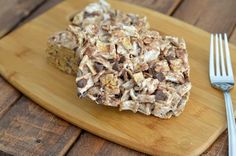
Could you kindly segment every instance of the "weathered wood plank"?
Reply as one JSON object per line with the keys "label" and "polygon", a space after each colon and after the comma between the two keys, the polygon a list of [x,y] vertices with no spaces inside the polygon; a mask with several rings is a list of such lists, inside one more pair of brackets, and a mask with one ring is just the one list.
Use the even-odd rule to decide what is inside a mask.
{"label": "weathered wood plank", "polygon": [[116,144],[103,139],[99,137],[94,135],[87,132],[83,132],[80,137],[79,141],[77,141],[67,155],[70,156],[88,155],[90,156],[94,155],[109,156],[144,156],[145,154],[140,153],[122,146]]}
{"label": "weathered wood plank", "polygon": [[31,101],[25,97],[22,97],[0,120],[0,150],[10,154],[17,155],[64,155],[79,135],[80,129],[77,128],[51,114],[35,104]]}
{"label": "weathered wood plank", "polygon": [[21,21],[23,22],[19,24],[23,24],[28,22],[34,18],[35,18],[40,15],[42,14],[51,8],[55,6],[64,0],[46,0],[45,2],[36,9],[33,11],[32,12],[24,21]]}
{"label": "weathered wood plank", "polygon": [[4,152],[0,150],[0,156],[12,156],[12,155]]}
{"label": "weathered wood plank", "polygon": [[236,1],[234,0],[229,0],[225,1],[219,0],[206,0],[202,1],[190,0],[185,0],[176,11],[174,14],[174,17],[201,28],[207,31],[216,33],[217,32],[225,32],[229,35],[231,33],[236,22],[236,10],[235,12],[236,5]]}
{"label": "weathered wood plank", "polygon": [[181,2],[183,0],[123,0],[123,1],[134,4],[138,5],[151,9],[170,15],[177,7]]}
{"label": "weathered wood plank", "polygon": [[35,1],[29,0],[23,0],[25,1],[19,0],[14,0],[8,1],[4,0],[0,0],[0,7],[1,5],[0,14],[0,38],[2,37],[10,31],[17,25],[18,25],[20,21],[27,17],[31,12],[45,1],[46,0],[33,0]]}
{"label": "weathered wood plank", "polygon": [[6,113],[16,100],[20,97],[20,93],[13,87],[9,84],[0,76],[0,118],[2,117],[4,113]]}

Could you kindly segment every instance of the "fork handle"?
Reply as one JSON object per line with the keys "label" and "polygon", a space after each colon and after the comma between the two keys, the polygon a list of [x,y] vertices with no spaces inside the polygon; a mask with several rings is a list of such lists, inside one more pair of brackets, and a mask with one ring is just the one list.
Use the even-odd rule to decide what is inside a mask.
{"label": "fork handle", "polygon": [[227,122],[228,130],[228,139],[229,147],[228,151],[229,151],[228,155],[231,156],[236,156],[236,128],[234,115],[232,103],[230,94],[227,90],[225,93],[224,91],[224,95],[226,107]]}

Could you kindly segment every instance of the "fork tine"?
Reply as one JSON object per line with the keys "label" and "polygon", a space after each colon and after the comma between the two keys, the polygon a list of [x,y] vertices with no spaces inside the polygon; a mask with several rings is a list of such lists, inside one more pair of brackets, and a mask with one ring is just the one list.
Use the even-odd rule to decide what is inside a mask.
{"label": "fork tine", "polygon": [[222,36],[223,35],[219,34],[220,46],[220,51],[221,65],[222,76],[226,76],[225,65],[224,58],[223,45],[222,40]]}
{"label": "fork tine", "polygon": [[209,68],[209,73],[211,78],[215,76],[215,72],[214,69],[215,71],[214,66],[214,36],[215,35],[211,34],[211,38],[210,49],[210,53]]}
{"label": "fork tine", "polygon": [[215,50],[216,64],[215,62],[216,70],[216,76],[219,75],[220,75],[220,70],[219,55],[219,51],[218,38],[218,34],[215,34]]}
{"label": "fork tine", "polygon": [[230,49],[229,51],[228,41],[226,33],[224,35],[225,46],[226,60],[227,68],[227,72],[228,76],[233,77],[232,67],[230,55]]}

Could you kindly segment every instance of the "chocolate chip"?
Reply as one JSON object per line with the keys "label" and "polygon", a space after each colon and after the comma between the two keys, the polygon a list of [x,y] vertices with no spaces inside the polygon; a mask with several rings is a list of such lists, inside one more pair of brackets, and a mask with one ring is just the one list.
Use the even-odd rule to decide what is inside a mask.
{"label": "chocolate chip", "polygon": [[109,59],[107,60],[111,63],[115,62],[115,59]]}
{"label": "chocolate chip", "polygon": [[103,100],[101,95],[99,95],[96,100],[96,101],[98,104],[102,104],[104,100]]}
{"label": "chocolate chip", "polygon": [[166,101],[168,97],[167,96],[164,92],[163,94],[163,91],[157,90],[155,93],[155,97],[156,101],[161,100],[162,101]]}
{"label": "chocolate chip", "polygon": [[[69,21],[72,22],[73,21],[75,16],[73,15],[74,16],[70,17]],[[73,25],[75,23],[70,23]]]}
{"label": "chocolate chip", "polygon": [[163,73],[162,72],[158,72],[154,74],[154,78],[158,79],[161,83],[164,79],[165,81],[165,77]]}
{"label": "chocolate chip", "polygon": [[80,48],[76,46],[76,47],[73,48],[73,52],[74,50],[75,52]]}
{"label": "chocolate chip", "polygon": [[121,96],[121,92],[120,94],[115,94],[115,98],[120,99],[122,95]]}
{"label": "chocolate chip", "polygon": [[82,94],[78,92],[77,95],[79,98],[82,98],[86,96],[87,94],[87,92],[85,92]]}
{"label": "chocolate chip", "polygon": [[[149,68],[148,71],[148,72],[150,75],[154,75],[154,69],[153,68]],[[155,76],[154,77],[155,79]]]}
{"label": "chocolate chip", "polygon": [[123,71],[121,77],[124,81],[127,81],[131,79],[132,78],[130,74],[126,71]]}
{"label": "chocolate chip", "polygon": [[85,40],[83,37],[82,46],[85,46],[88,42],[88,40]]}
{"label": "chocolate chip", "polygon": [[163,54],[160,54],[159,57],[160,60],[164,60],[165,58]]}
{"label": "chocolate chip", "polygon": [[95,12],[90,13],[86,12],[84,12],[84,16],[83,14],[84,18],[85,18],[97,16],[99,16],[99,13]]}
{"label": "chocolate chip", "polygon": [[41,139],[36,139],[36,143],[41,143]]}
{"label": "chocolate chip", "polygon": [[190,81],[189,75],[188,77],[188,72],[187,71],[183,73],[184,77],[187,83],[188,82]]}
{"label": "chocolate chip", "polygon": [[169,56],[166,56],[166,60],[169,60],[167,61],[175,59],[175,57],[171,55],[167,55]]}
{"label": "chocolate chip", "polygon": [[80,59],[78,59],[77,63],[79,66],[82,60]]}
{"label": "chocolate chip", "polygon": [[87,79],[84,78],[82,79],[77,82],[77,86],[80,88],[81,88],[85,87],[87,83]]}
{"label": "chocolate chip", "polygon": [[86,18],[90,16],[91,15],[87,12],[84,12],[83,17],[84,18]]}
{"label": "chocolate chip", "polygon": [[123,74],[124,80],[127,81],[128,81],[128,76],[127,71],[124,71]]}
{"label": "chocolate chip", "polygon": [[119,63],[124,63],[126,59],[125,56],[122,55],[120,58]]}
{"label": "chocolate chip", "polygon": [[117,71],[120,71],[120,67],[118,63],[119,62],[115,62],[112,68],[113,69]]}
{"label": "chocolate chip", "polygon": [[95,62],[94,66],[97,72],[98,72],[102,71],[104,67],[101,63]]}
{"label": "chocolate chip", "polygon": [[85,54],[89,56],[90,58],[92,56],[93,50],[89,47],[87,47],[85,51]]}

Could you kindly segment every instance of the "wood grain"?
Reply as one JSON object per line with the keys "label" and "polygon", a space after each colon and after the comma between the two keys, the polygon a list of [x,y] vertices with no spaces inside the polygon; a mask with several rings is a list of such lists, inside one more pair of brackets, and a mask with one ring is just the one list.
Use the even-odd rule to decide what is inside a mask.
{"label": "wood grain", "polygon": [[[68,153],[68,156],[72,156],[83,155],[87,154],[92,156],[93,155],[115,155],[113,156],[119,155],[126,156],[134,155],[141,156],[145,155],[145,154],[131,150],[125,147],[119,145],[115,143],[110,142],[95,135],[88,133],[90,132],[85,132],[81,134],[81,135],[78,139],[75,144],[70,150]],[[124,1],[133,4],[149,8],[163,13],[169,15],[171,15],[181,2],[181,0],[122,0]]]}
{"label": "wood grain", "polygon": [[206,0],[202,1],[190,0],[184,0],[183,2],[174,14],[174,17],[196,26],[205,30],[209,32],[217,33],[221,32],[225,32],[229,35],[231,33],[236,22],[236,10],[235,12],[236,5],[236,1],[234,0],[227,0],[227,2],[220,0]]}
{"label": "wood grain", "polygon": [[220,135],[220,136],[216,141],[208,150],[204,152],[201,156],[227,156],[228,154],[228,146],[227,131],[225,131],[225,132]]}
{"label": "wood grain", "polygon": [[[230,42],[236,45],[236,23],[234,26],[234,29],[231,34],[230,38]],[[233,52],[235,52],[234,50]]]}
{"label": "wood grain", "polygon": [[[75,86],[73,82],[74,78],[63,73],[47,63],[45,59],[44,46],[47,39],[51,33],[62,29],[68,24],[66,19],[60,18],[62,13],[66,18],[78,9],[82,8],[89,2],[83,1],[78,4],[76,0],[68,0],[60,4],[42,16],[20,28],[4,38],[0,42],[0,71],[3,76],[24,93],[29,96],[39,104],[56,114],[88,131],[95,133],[97,135],[131,148],[151,154],[169,155],[173,153],[177,155],[196,155],[204,151],[223,131],[226,127],[223,95],[211,87],[208,80],[208,67],[209,34],[201,30],[189,25],[155,12],[149,10],[115,1],[111,1],[112,6],[118,9],[129,12],[140,13],[147,15],[153,28],[158,28],[159,31],[177,36],[181,36],[185,38],[187,42],[189,51],[189,57],[191,68],[194,72],[191,73],[193,88],[191,94],[190,100],[185,111],[180,117],[169,120],[161,120],[157,118],[144,116],[140,114],[133,114],[130,112],[120,112],[114,109],[97,105],[93,102],[87,99],[78,99],[76,95]],[[235,90],[232,90],[233,101],[236,100]],[[231,46],[231,50],[235,50],[235,47]],[[24,34],[24,40],[20,37]],[[233,64],[236,64],[236,60],[233,60]],[[53,21],[50,19],[58,19]],[[236,56],[234,53],[232,57]]]}
{"label": "wood grain", "polygon": [[[207,31],[215,33],[226,32],[230,37],[230,42],[236,44],[236,32],[232,33],[236,23],[236,14],[235,10],[236,6],[236,1],[232,0],[227,0],[229,1],[225,2],[218,0],[195,1],[193,0],[185,0],[176,11],[173,16],[184,21],[201,28]],[[211,156],[212,155],[227,155],[228,141],[227,137],[228,133],[225,131],[214,143],[203,155],[207,155]],[[222,10],[219,15],[219,10]]]}
{"label": "wood grain", "polygon": [[14,103],[20,96],[20,95],[19,91],[18,91],[4,80],[1,76],[0,78],[0,118],[5,114]]}
{"label": "wood grain", "polygon": [[14,156],[12,155],[7,153],[0,150],[0,156]]}
{"label": "wood grain", "polygon": [[38,7],[33,11],[31,13],[24,21],[20,22],[20,25],[24,24],[35,18],[44,13],[48,10],[50,9],[58,4],[64,0],[46,0],[43,4]]}
{"label": "wood grain", "polygon": [[[225,131],[217,140],[211,147],[208,151],[207,151],[202,155],[227,155],[227,132]],[[165,8],[165,3],[163,6],[163,2],[162,0],[161,3],[159,3],[160,1],[137,1],[129,0],[126,2],[132,3],[136,3],[134,4],[139,5],[165,13],[173,12],[172,11],[172,9],[163,11],[158,8]],[[89,139],[88,138],[87,143],[89,140],[91,145],[97,145],[92,143],[96,141],[97,142],[104,142],[104,140],[98,138],[97,136],[92,135],[89,137],[94,137],[94,139]],[[231,43],[235,43],[236,45],[236,31],[234,31],[230,39]],[[184,12],[186,15],[186,17],[193,17],[188,15],[191,14],[192,14],[192,9],[186,10],[187,9],[189,8],[185,7],[185,10]],[[219,6],[216,2],[215,4],[214,2],[213,7],[217,6],[218,7],[223,7],[227,6],[227,4],[223,6]],[[222,26],[222,23],[218,22],[215,26],[217,27]],[[229,26],[227,27],[231,28],[234,24],[228,22]],[[211,18],[215,18],[216,14],[211,14]],[[233,1],[227,1],[228,5],[231,5],[231,2]],[[200,8],[201,5],[197,6],[195,6],[196,10],[198,8]],[[73,155],[77,155],[76,154],[75,150],[73,151]],[[79,145],[84,146],[77,142],[76,145]],[[71,149],[77,149],[77,146],[73,146],[75,147]],[[207,6],[206,4],[205,7],[208,7],[210,3],[209,2]],[[236,7],[232,7],[229,9],[233,9]],[[228,11],[234,12],[234,10],[230,10]],[[227,18],[227,13],[226,16],[222,18]],[[221,8],[224,10],[226,10],[226,8]],[[202,11],[201,9],[198,9],[198,11]],[[192,20],[194,20],[194,18],[189,18]],[[156,6],[160,4],[162,4],[160,6]],[[209,22],[214,22],[215,24],[215,21],[211,21]],[[199,25],[203,28],[205,27],[203,26]],[[198,24],[197,22],[193,24]],[[170,2],[168,1],[164,1],[165,2]],[[209,23],[205,23],[206,25]],[[216,28],[214,29],[218,29],[220,28]],[[98,146],[100,145],[99,143]],[[116,145],[115,143],[114,146]]]}
{"label": "wood grain", "polygon": [[87,132],[84,132],[80,135],[79,140],[80,141],[77,141],[68,153],[68,156],[75,156],[86,155],[93,156],[91,155],[104,156],[145,156],[145,154],[137,152],[133,150],[127,148],[108,141]]}
{"label": "wood grain", "polygon": [[64,155],[79,135],[80,131],[75,127],[58,118],[40,107],[32,103],[33,102],[24,97],[22,97],[2,118],[0,121],[0,150],[15,155]]}
{"label": "wood grain", "polygon": [[[78,136],[80,131],[80,129],[73,126],[61,120],[53,119],[56,117],[47,113],[42,113],[42,108],[39,109],[34,109],[35,116],[39,115],[42,117],[38,119],[41,125],[51,126],[56,128],[58,124],[66,127],[64,134],[57,136],[58,141],[52,141],[48,135],[44,131],[44,129],[37,132],[33,134],[31,133],[37,129],[31,128],[26,124],[21,124],[21,128],[17,129],[11,128],[3,132],[5,133],[9,133],[9,130],[18,131],[17,133],[21,135],[28,133],[32,134],[32,136],[21,137],[19,141],[19,135],[11,135],[11,139],[5,140],[3,139],[7,139],[0,135],[0,150],[1,149],[8,152],[8,153],[0,151],[0,155],[10,156],[9,153],[25,155],[27,153],[31,155],[36,153],[37,155],[41,153],[33,150],[37,146],[27,143],[29,141],[29,137],[37,137],[39,133],[44,136],[36,141],[38,146],[42,146],[42,151],[44,147],[46,150],[45,152],[41,151],[42,154],[55,154],[50,152],[50,147],[52,147],[52,152],[56,152],[61,155],[66,152],[69,147]],[[5,10],[0,10],[0,31],[0,35],[3,35],[15,28],[15,27],[28,21],[34,18],[54,5],[60,1],[53,0],[46,1],[42,7],[40,7],[42,1],[6,1],[4,2],[6,6]],[[20,97],[20,93],[13,87],[0,77],[0,117],[9,110],[16,100]],[[21,111],[26,114],[21,114],[21,117],[25,117],[30,124],[35,121],[31,117],[33,116],[28,113],[28,107],[23,107]],[[24,96],[25,100],[19,101],[23,105],[29,105],[29,101]],[[38,108],[37,104],[31,101],[30,102],[30,108]],[[3,147],[2,145],[6,144],[7,142],[7,147]],[[55,121],[48,123],[51,119]],[[6,21],[7,18],[12,21]],[[1,5],[4,1],[0,1]],[[11,11],[13,10],[17,10],[17,12]],[[39,8],[34,11],[39,5]],[[33,127],[37,124],[32,124]],[[46,146],[50,144],[49,148]],[[10,23],[6,25],[6,22]],[[63,131],[62,127],[60,131]],[[15,140],[15,139],[17,140],[17,145]],[[23,21],[26,17],[28,18]],[[35,13],[31,14],[33,11]],[[2,129],[2,124],[0,126]],[[7,12],[11,12],[10,14]],[[18,109],[14,111],[18,111]],[[10,118],[9,116],[6,117]]]}
{"label": "wood grain", "polygon": [[133,4],[137,5],[158,11],[162,13],[170,15],[177,7],[181,2],[183,0],[123,0],[123,1]]}
{"label": "wood grain", "polygon": [[[217,148],[212,148],[212,149],[210,149],[211,152],[208,153],[209,156],[209,153],[210,153],[210,155],[212,155],[212,153],[214,153],[214,150],[217,150],[217,148],[219,148],[219,146],[214,146],[217,147]],[[215,143],[213,146],[218,144],[224,144],[224,142],[221,142],[220,141]],[[235,33],[233,33],[233,36],[236,36],[236,35],[234,35]],[[232,39],[232,37],[231,37],[231,41],[235,39]],[[222,136],[218,140],[221,140]],[[135,3],[135,1],[132,1],[133,3]],[[228,135],[225,133],[223,135]],[[227,143],[227,140],[224,141]],[[139,4],[138,5],[141,3],[138,1]],[[97,136],[93,136],[93,137],[97,137]],[[51,2],[51,1],[48,1],[48,2]],[[225,145],[225,147],[228,147]],[[0,152],[0,154],[2,153]],[[150,4],[149,4],[150,5]],[[45,5],[44,5],[45,6]],[[46,6],[47,7],[47,6]],[[151,8],[151,7],[150,7]],[[233,24],[232,24],[233,25]],[[1,94],[0,94],[1,95]],[[101,140],[102,141],[102,140]],[[118,145],[119,146],[119,145]],[[213,152],[212,151],[213,151]],[[214,155],[215,155],[215,154]]]}
{"label": "wood grain", "polygon": [[15,27],[19,22],[28,16],[31,12],[45,1],[46,0],[23,0],[25,1],[19,0],[12,0],[8,1],[4,0],[0,0],[0,7],[1,5],[0,14],[0,38],[2,37]]}

